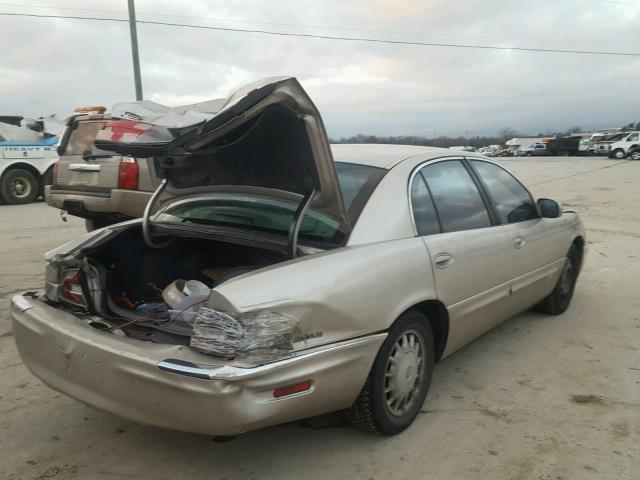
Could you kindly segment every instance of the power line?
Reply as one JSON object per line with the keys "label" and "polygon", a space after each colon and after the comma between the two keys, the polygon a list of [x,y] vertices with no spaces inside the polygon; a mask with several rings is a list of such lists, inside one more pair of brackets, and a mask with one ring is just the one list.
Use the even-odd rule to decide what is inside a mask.
{"label": "power line", "polygon": [[[542,48],[507,46],[499,46],[453,43],[444,43],[395,40],[360,37],[347,37],[305,33],[281,32],[258,29],[246,29],[197,25],[190,24],[144,20],[137,20],[137,23],[143,24],[219,31],[243,33],[253,33],[267,35],[289,37],[309,38],[326,40],[356,42],[413,46],[441,47],[508,51],[518,51],[548,53],[556,53],[589,55],[612,56],[640,57],[640,52],[622,52]],[[0,12],[0,16],[5,16],[86,20],[109,22],[128,22],[128,20],[115,18],[62,15],[51,15],[16,13]]]}
{"label": "power line", "polygon": [[[377,33],[384,33],[398,35],[421,36],[438,36],[458,38],[492,39],[501,40],[547,42],[554,39],[530,37],[518,37],[487,35],[478,35],[447,33],[435,31],[426,32],[406,31],[367,28],[345,27],[326,25],[315,25],[290,23],[268,22],[234,18],[212,17],[158,13],[146,11],[137,11],[137,15],[146,15],[150,16],[192,19],[218,22],[274,26],[315,29]],[[126,15],[127,11],[108,9],[93,9],[78,7],[63,7],[47,5],[42,5],[11,3],[0,2],[0,6],[5,6],[27,8],[50,9],[68,11],[79,11],[95,13],[112,13]],[[557,41],[561,41],[574,44],[584,44],[603,43],[593,41],[589,42],[569,40],[565,39],[555,39]]]}

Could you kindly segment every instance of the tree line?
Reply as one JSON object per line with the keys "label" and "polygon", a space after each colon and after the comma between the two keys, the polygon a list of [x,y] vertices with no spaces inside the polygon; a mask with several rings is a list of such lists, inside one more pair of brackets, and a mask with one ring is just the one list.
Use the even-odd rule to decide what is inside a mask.
{"label": "tree line", "polygon": [[[528,136],[549,137],[560,137],[583,132],[581,126],[574,126],[562,132],[551,131],[549,130],[535,134],[523,134],[512,128],[508,127],[503,128],[494,135],[484,136],[457,136],[453,137],[445,136],[430,137],[422,136],[384,136],[364,134],[359,134],[354,136],[331,139],[331,143],[350,143],[363,144],[370,143],[410,145],[429,146],[446,148],[454,146],[469,146],[478,148],[484,146],[497,144],[502,145],[511,138]],[[625,130],[640,130],[640,121],[637,124],[631,123],[622,128]]]}

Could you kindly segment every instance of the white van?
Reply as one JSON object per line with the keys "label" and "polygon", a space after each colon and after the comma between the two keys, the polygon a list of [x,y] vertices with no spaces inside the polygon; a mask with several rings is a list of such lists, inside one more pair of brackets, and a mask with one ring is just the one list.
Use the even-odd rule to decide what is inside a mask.
{"label": "white van", "polygon": [[631,147],[640,145],[640,131],[633,131],[628,133],[628,135],[619,141],[615,142],[610,145],[609,154],[610,158],[622,159],[626,157]]}

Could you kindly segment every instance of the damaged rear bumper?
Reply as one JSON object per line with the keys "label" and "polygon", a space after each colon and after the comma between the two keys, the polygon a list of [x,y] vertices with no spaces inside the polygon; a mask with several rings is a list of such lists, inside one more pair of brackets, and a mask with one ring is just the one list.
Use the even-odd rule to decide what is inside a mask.
{"label": "damaged rear bumper", "polygon": [[[239,367],[198,353],[185,346],[155,344],[114,335],[90,327],[87,322],[36,299],[22,295],[14,295],[11,304],[14,336],[21,357],[31,372],[52,388],[92,406],[138,422],[172,429],[214,435],[230,435],[346,408],[355,400],[365,382],[378,350],[387,334],[377,334],[299,352],[295,356],[271,363],[249,368]],[[282,398],[274,398],[273,389],[311,380],[312,388],[307,391]]]}

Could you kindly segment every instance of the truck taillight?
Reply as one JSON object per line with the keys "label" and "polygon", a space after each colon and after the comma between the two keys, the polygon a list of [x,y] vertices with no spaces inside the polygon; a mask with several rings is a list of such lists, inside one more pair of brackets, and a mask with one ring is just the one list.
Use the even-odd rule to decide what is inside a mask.
{"label": "truck taillight", "polygon": [[67,270],[63,272],[60,282],[59,298],[66,303],[87,308],[87,302],[85,298],[82,286],[82,282],[81,275],[79,270]]}
{"label": "truck taillight", "polygon": [[119,165],[118,178],[118,189],[138,190],[139,168],[136,160],[129,158],[123,158]]}

